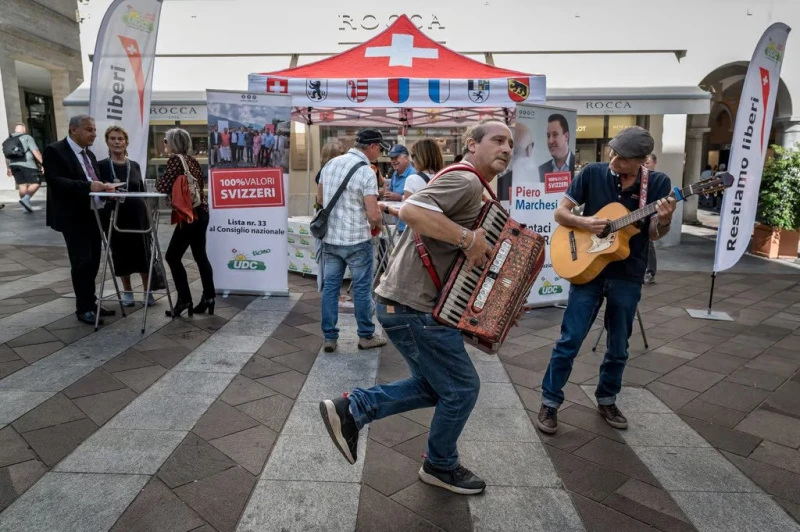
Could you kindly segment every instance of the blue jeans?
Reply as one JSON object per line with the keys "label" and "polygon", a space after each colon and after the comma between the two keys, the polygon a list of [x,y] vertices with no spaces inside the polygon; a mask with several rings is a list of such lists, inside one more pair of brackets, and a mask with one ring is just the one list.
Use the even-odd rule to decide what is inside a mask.
{"label": "blue jeans", "polygon": [[360,338],[369,338],[374,334],[375,326],[372,321],[373,302],[372,297],[372,283],[374,258],[372,245],[369,240],[352,246],[342,246],[323,243],[324,281],[322,291],[322,329],[325,340],[337,340],[339,331],[337,327],[339,297],[345,270],[349,266],[352,276],[352,291],[357,323],[357,333]]}
{"label": "blue jeans", "polygon": [[569,378],[574,360],[597,315],[604,297],[607,302],[606,306],[605,323],[607,331],[607,348],[603,362],[600,367],[600,377],[595,393],[599,405],[610,405],[616,403],[616,395],[621,390],[622,377],[628,357],[628,341],[632,332],[633,323],[641,293],[641,282],[613,279],[599,278],[584,285],[571,285],[567,306],[562,321],[561,336],[552,353],[550,362],[543,380],[543,404],[552,407],[559,407],[564,401],[563,389]]}
{"label": "blue jeans", "polygon": [[438,469],[453,470],[458,466],[457,441],[478,398],[480,382],[477,372],[465,349],[462,336],[458,330],[438,324],[432,316],[401,305],[388,307],[379,303],[377,307],[378,318],[389,338],[408,364],[412,376],[407,379],[366,389],[357,388],[350,393],[350,408],[359,429],[372,421],[403,412],[429,407],[435,408],[427,445],[427,461]]}

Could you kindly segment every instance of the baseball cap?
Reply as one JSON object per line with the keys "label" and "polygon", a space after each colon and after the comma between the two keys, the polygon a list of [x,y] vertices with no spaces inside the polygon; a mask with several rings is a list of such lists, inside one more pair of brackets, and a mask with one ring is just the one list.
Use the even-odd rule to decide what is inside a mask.
{"label": "baseball cap", "polygon": [[389,153],[390,158],[396,157],[400,155],[409,155],[408,149],[404,146],[399,144],[392,147]]}
{"label": "baseball cap", "polygon": [[373,129],[362,129],[356,133],[356,143],[367,145],[374,144],[380,144],[384,150],[388,150],[391,146],[386,142],[384,141],[380,131]]}
{"label": "baseball cap", "polygon": [[608,144],[620,157],[638,159],[647,157],[654,150],[654,139],[646,129],[638,126],[634,126],[621,130]]}

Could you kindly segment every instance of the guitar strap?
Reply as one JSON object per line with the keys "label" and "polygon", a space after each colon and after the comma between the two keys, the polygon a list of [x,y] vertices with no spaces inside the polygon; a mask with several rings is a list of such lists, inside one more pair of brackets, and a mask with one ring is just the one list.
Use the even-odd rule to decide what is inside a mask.
{"label": "guitar strap", "polygon": [[[442,284],[434,267],[430,255],[419,234],[414,232],[415,245],[422,261],[432,280],[438,292],[442,291]],[[455,171],[468,171],[478,176],[483,186],[489,193],[492,199],[496,201],[496,196],[482,175],[470,164],[455,164],[443,169],[432,178],[430,180],[429,185],[439,177],[447,173]]]}
{"label": "guitar strap", "polygon": [[639,207],[640,209],[646,206],[647,202],[648,181],[649,175],[649,171],[644,165],[640,168],[642,172],[640,186],[640,196]]}

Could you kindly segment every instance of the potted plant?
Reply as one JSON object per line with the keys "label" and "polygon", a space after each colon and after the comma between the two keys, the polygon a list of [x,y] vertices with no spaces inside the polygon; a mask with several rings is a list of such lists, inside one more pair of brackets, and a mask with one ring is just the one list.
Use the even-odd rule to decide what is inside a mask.
{"label": "potted plant", "polygon": [[751,245],[751,253],[770,258],[797,258],[800,235],[797,230],[800,225],[800,144],[788,149],[775,145],[771,147],[775,154],[767,162],[764,168],[759,196],[758,214]]}

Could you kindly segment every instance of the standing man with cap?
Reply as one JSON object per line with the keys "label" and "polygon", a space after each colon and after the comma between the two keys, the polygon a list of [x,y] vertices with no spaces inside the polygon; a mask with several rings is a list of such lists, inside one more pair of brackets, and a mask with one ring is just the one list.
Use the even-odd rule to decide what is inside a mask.
{"label": "standing man with cap", "polygon": [[387,148],[379,131],[370,129],[358,131],[355,146],[346,153],[330,160],[322,169],[319,186],[323,200],[323,208],[327,208],[348,175],[350,179],[330,211],[327,231],[323,239],[324,280],[322,294],[321,325],[324,338],[324,351],[329,353],[336,350],[339,332],[337,327],[339,297],[346,267],[350,268],[352,275],[352,289],[359,340],[358,349],[368,349],[384,346],[387,340],[374,334],[372,288],[374,255],[371,241],[373,228],[380,228],[382,220],[377,200],[378,193],[376,176],[370,166],[370,162],[377,159],[383,149]]}
{"label": "standing man with cap", "polygon": [[[391,148],[389,155],[394,172],[391,177],[389,185],[385,194],[385,199],[391,201],[403,201],[404,190],[407,177],[416,173],[416,170],[410,162],[410,157],[409,152],[405,146],[398,144]],[[402,233],[406,226],[404,222],[398,220],[397,233]]]}
{"label": "standing man with cap", "polygon": [[[657,257],[655,247],[653,242],[651,239],[648,245],[648,260],[644,280],[644,284],[653,284],[657,269]],[[657,160],[656,154],[652,153],[648,155],[644,166],[651,172],[656,170]]]}
{"label": "standing man with cap", "polygon": [[[607,329],[607,347],[595,393],[599,413],[610,426],[620,429],[627,428],[627,420],[616,406],[616,396],[621,388],[622,378],[628,356],[628,343],[641,294],[642,281],[647,263],[649,241],[660,239],[668,233],[676,201],[668,197],[671,187],[669,177],[660,172],[650,171],[644,166],[647,156],[653,151],[654,141],[649,132],[641,127],[631,127],[620,132],[609,144],[612,150],[609,163],[589,163],[572,182],[555,213],[555,221],[563,226],[580,228],[599,234],[604,231],[609,220],[597,218],[594,214],[610,203],[619,202],[632,211],[640,207],[640,194],[646,193],[646,204],[656,202],[656,214],[640,223],[640,233],[630,239],[630,255],[626,260],[609,263],[597,278],[583,285],[571,285],[561,328],[561,337],[552,352],[551,359],[542,383],[543,395],[542,405],[535,423],[542,432],[551,434],[557,431],[557,411],[564,400],[563,389],[569,378],[574,360],[597,315],[604,298],[606,302],[605,324]],[[584,204],[584,216],[572,215],[572,209]]]}

